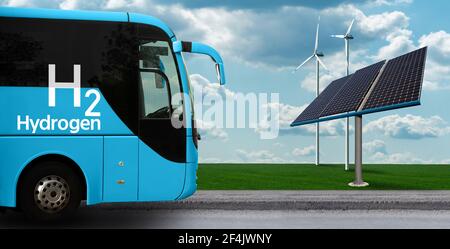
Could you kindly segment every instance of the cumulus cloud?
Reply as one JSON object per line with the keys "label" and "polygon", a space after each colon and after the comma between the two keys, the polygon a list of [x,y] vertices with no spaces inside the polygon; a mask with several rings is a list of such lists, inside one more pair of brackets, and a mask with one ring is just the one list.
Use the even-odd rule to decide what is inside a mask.
{"label": "cumulus cloud", "polygon": [[433,160],[426,160],[419,157],[415,154],[410,152],[403,152],[389,153],[385,142],[378,139],[376,139],[368,142],[363,143],[363,149],[366,154],[367,152],[367,157],[366,161],[369,163],[373,163],[396,164],[414,164],[433,163]]}
{"label": "cumulus cloud", "polygon": [[202,120],[197,120],[197,125],[200,135],[201,133],[202,138],[209,139],[219,139],[224,141],[228,140],[228,133],[222,128],[218,127],[215,123],[211,122],[207,122]]}
{"label": "cumulus cloud", "polygon": [[369,2],[368,0],[368,5],[371,6],[393,6],[401,4],[410,4],[414,1],[412,0],[370,0]]}
{"label": "cumulus cloud", "polygon": [[372,155],[377,153],[386,154],[387,154],[387,150],[385,142],[377,139],[372,141],[364,143],[363,144],[363,150],[368,153]]}
{"label": "cumulus cloud", "polygon": [[207,158],[199,157],[199,163],[224,163],[224,160],[223,160],[219,158],[213,157]]}
{"label": "cumulus cloud", "polygon": [[[366,43],[376,37],[375,33],[389,30],[394,22],[404,22],[401,15],[396,12],[377,17],[367,16],[354,5],[346,4],[340,4],[340,1],[335,1],[331,4],[312,4],[289,1],[282,3],[272,4],[270,11],[262,11],[258,7],[250,8],[226,8],[232,3],[222,4],[205,4],[194,7],[190,4],[150,0],[46,0],[0,0],[2,4],[12,6],[22,6],[73,9],[88,9],[138,12],[155,16],[167,22],[175,31],[179,37],[188,40],[198,40],[214,46],[224,55],[254,66],[267,66],[271,68],[292,68],[309,54],[313,48],[315,28],[318,15],[322,16],[322,29],[320,34],[321,38],[327,37],[338,30],[346,30],[349,20],[352,16],[357,18],[353,34],[361,41],[355,44],[355,48],[363,48]],[[332,39],[321,39],[320,48],[330,55],[341,50]],[[381,22],[376,25],[369,25],[378,20]],[[259,1],[257,5],[252,5],[261,7]],[[321,9],[314,8],[321,5]],[[294,52],[292,48],[296,48]]]}
{"label": "cumulus cloud", "polygon": [[[267,108],[277,109],[277,111],[270,111],[270,113],[278,113],[279,127],[279,135],[282,136],[300,135],[303,136],[311,136],[315,135],[316,129],[314,124],[310,125],[306,125],[298,127],[291,127],[290,125],[297,117],[307,106],[307,104],[300,106],[293,106],[288,104],[280,103],[270,103],[265,106]],[[324,122],[320,124],[320,135],[326,137],[334,137],[343,136],[345,133],[345,120],[331,120],[333,121]],[[268,122],[264,122],[262,119],[255,130],[258,134],[259,133],[266,131],[268,127]],[[352,125],[349,129],[353,130]],[[268,119],[271,119],[270,114]]]}
{"label": "cumulus cloud", "polygon": [[[300,127],[290,127],[290,125],[301,112],[306,108],[307,104],[301,106],[297,106],[276,102],[271,102],[261,105],[260,107],[267,110],[267,119],[258,119],[255,125],[255,132],[261,134],[268,131],[271,127],[272,118],[275,118],[278,123],[279,131],[279,135],[302,135],[311,136],[315,134],[315,125],[308,125]],[[207,79],[200,75],[196,74],[190,76],[194,92],[201,92],[201,98],[195,98],[196,103],[201,105],[200,101],[207,97],[214,99],[217,98],[226,101],[234,101],[238,93],[231,91],[225,86],[221,86],[217,84],[211,84]],[[321,136],[327,136],[331,137],[342,136],[345,132],[345,120],[334,120],[320,124],[320,132]],[[223,127],[224,123],[216,123],[215,127]],[[210,122],[203,122],[211,127],[214,124]],[[196,108],[197,111],[207,109],[202,107],[203,108]],[[271,114],[277,114],[276,117],[272,117]],[[197,117],[201,115],[198,114]]]}
{"label": "cumulus cloud", "polygon": [[46,0],[2,0],[0,3],[5,6],[14,7],[39,7],[54,8],[58,8],[58,5],[60,1]]}
{"label": "cumulus cloud", "polygon": [[419,46],[421,47],[428,46],[428,55],[424,81],[424,89],[433,91],[442,90],[450,90],[450,34],[444,31],[438,31],[423,35],[419,39]]}
{"label": "cumulus cloud", "polygon": [[269,163],[280,162],[284,162],[285,160],[279,157],[273,153],[267,150],[252,151],[248,151],[240,149],[235,151],[237,155],[242,161],[247,162]]}
{"label": "cumulus cloud", "polygon": [[364,128],[364,132],[378,132],[382,133],[386,136],[403,139],[417,139],[439,137],[448,134],[450,131],[450,127],[440,116],[433,116],[426,118],[409,114],[402,116],[396,114],[383,117],[377,120],[369,122]]}
{"label": "cumulus cloud", "polygon": [[438,59],[446,60],[450,58],[450,34],[445,31],[442,30],[437,32],[432,32],[426,35],[424,35],[419,38],[419,42],[420,46],[428,46],[430,47],[428,53],[432,54],[433,58]]}
{"label": "cumulus cloud", "polygon": [[379,60],[386,59],[390,59],[411,51],[417,48],[412,40],[412,35],[413,35],[412,31],[406,29],[402,29],[387,35],[386,40],[389,44],[379,49],[377,57]]}
{"label": "cumulus cloud", "polygon": [[434,162],[431,160],[425,160],[416,156],[415,154],[409,152],[397,153],[389,154],[385,154],[379,152],[370,157],[371,162],[379,163],[392,164],[429,164]]}
{"label": "cumulus cloud", "polygon": [[397,32],[409,26],[409,19],[405,13],[398,11],[394,11],[392,12],[386,12],[379,14],[377,14],[366,16],[362,13],[358,21],[358,26],[362,33],[368,35],[372,37],[385,37],[389,36],[393,32]]}
{"label": "cumulus cloud", "polygon": [[314,155],[316,150],[315,151],[315,146],[307,146],[309,147],[299,148],[294,148],[292,152],[292,155],[297,156],[301,156],[303,157],[308,156],[312,156]]}
{"label": "cumulus cloud", "polygon": [[192,90],[195,92],[200,92],[202,95],[202,97],[206,97],[206,96],[214,98],[224,98],[233,99],[235,95],[235,93],[227,88],[226,86],[222,86],[219,84],[210,82],[210,81],[201,75],[199,74],[192,74],[191,76],[190,74],[190,79]]}

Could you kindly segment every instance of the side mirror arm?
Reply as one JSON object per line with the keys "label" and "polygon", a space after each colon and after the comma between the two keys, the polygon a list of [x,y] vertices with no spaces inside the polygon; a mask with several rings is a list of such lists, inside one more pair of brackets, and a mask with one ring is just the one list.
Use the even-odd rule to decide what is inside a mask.
{"label": "side mirror arm", "polygon": [[201,43],[197,42],[175,41],[173,44],[173,48],[174,52],[182,52],[191,53],[202,54],[210,56],[213,61],[215,62],[216,66],[216,71],[218,79],[221,85],[224,85],[226,82],[224,66],[222,58],[218,52],[215,49],[208,45]]}

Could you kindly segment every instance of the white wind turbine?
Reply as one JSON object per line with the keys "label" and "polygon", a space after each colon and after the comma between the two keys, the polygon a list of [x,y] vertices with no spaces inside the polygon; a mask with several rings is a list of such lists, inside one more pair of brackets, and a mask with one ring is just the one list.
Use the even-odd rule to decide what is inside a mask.
{"label": "white wind turbine", "polygon": [[[355,39],[354,38],[350,33],[355,20],[356,19],[353,19],[348,28],[346,33],[343,35],[331,35],[331,37],[335,38],[344,39],[345,43],[346,64],[346,74],[348,77],[349,73],[349,40]],[[346,120],[345,141],[345,170],[349,170],[349,117],[347,117]]]}
{"label": "white wind turbine", "polygon": [[[315,46],[313,52],[313,54],[297,67],[293,72],[293,73],[300,69],[301,67],[309,61],[314,58],[316,59],[316,83],[317,81],[316,88],[316,97],[319,95],[320,91],[320,86],[319,69],[320,65],[326,69],[327,71],[328,69],[327,68],[320,58],[324,56],[324,54],[323,53],[318,51],[319,39],[320,18],[319,16],[316,32],[315,42]],[[320,150],[319,137],[319,123],[316,123],[316,165],[320,165],[319,154]]]}

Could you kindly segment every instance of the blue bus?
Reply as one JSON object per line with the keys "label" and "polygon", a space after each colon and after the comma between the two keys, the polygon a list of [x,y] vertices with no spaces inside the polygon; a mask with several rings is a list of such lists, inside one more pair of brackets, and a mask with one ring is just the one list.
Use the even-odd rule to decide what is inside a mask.
{"label": "blue bus", "polygon": [[199,137],[194,125],[195,120],[189,79],[182,52],[207,55],[213,59],[220,84],[226,83],[222,58],[216,50],[202,43],[180,41],[166,24],[154,17],[132,13],[52,10],[0,7],[0,208],[17,208],[33,219],[48,220],[62,218],[73,213],[84,199],[87,205],[118,202],[168,201],[187,198],[195,192],[198,161],[197,141]]}

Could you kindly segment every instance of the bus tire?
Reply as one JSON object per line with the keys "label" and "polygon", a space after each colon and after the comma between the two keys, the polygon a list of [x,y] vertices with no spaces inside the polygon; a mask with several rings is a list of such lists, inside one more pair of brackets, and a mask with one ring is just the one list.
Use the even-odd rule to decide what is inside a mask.
{"label": "bus tire", "polygon": [[48,221],[66,218],[74,214],[80,204],[82,197],[82,186],[81,181],[76,173],[68,166],[61,162],[55,161],[43,162],[33,166],[31,169],[24,173],[21,183],[18,189],[18,204],[20,208],[29,219],[41,221]]}

